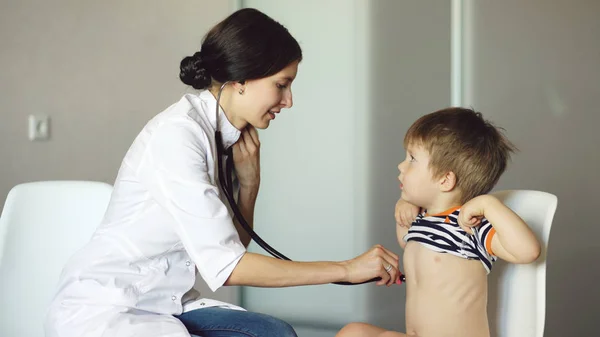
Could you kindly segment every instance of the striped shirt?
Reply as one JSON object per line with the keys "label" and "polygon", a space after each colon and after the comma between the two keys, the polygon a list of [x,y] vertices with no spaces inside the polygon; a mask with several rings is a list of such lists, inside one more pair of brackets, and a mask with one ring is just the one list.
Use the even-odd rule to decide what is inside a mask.
{"label": "striped shirt", "polygon": [[480,260],[485,268],[487,273],[491,272],[492,264],[497,258],[492,251],[491,246],[492,239],[496,232],[492,225],[487,219],[483,218],[480,225],[472,228],[473,234],[467,233],[457,224],[460,208],[458,207],[439,214],[429,215],[425,213],[419,214],[413,223],[404,238],[404,242],[416,241],[437,252],[451,254],[463,258]]}

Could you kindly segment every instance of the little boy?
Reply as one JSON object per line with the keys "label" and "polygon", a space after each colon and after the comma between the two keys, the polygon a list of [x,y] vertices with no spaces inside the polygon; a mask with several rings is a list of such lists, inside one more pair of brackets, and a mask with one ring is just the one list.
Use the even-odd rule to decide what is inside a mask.
{"label": "little boy", "polygon": [[487,316],[487,275],[497,257],[513,263],[531,263],[540,255],[540,246],[533,233],[520,217],[491,195],[486,195],[494,186],[504,171],[514,147],[498,130],[475,111],[461,108],[449,108],[423,116],[412,125],[405,136],[406,159],[398,165],[401,197],[396,206],[397,236],[404,253],[403,260],[406,278],[406,334],[385,330],[365,323],[351,323],[338,333],[337,337],[389,337],[396,336],[443,337],[486,337],[490,335]]}

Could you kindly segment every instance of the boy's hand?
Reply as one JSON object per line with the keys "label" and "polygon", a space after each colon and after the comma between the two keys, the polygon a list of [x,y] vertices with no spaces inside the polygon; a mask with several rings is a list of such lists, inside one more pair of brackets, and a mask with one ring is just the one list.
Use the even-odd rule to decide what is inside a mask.
{"label": "boy's hand", "polygon": [[399,199],[395,207],[395,217],[397,225],[404,227],[409,228],[419,213],[420,208],[409,203],[401,199]]}
{"label": "boy's hand", "polygon": [[461,227],[465,231],[470,234],[473,234],[471,227],[476,227],[480,225],[485,213],[485,206],[487,202],[488,198],[494,198],[489,195],[481,195],[470,200],[462,206],[458,218],[458,223]]}

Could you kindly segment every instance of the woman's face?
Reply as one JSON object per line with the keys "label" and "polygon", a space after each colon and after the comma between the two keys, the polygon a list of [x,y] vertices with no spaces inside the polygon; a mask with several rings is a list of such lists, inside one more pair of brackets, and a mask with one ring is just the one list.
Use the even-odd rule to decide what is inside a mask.
{"label": "woman's face", "polygon": [[236,116],[248,124],[250,124],[259,129],[266,129],[270,123],[283,108],[290,108],[293,104],[291,86],[296,76],[298,69],[299,61],[294,61],[279,72],[271,76],[259,79],[245,81],[245,85],[237,84],[243,91],[243,95],[236,96],[239,104],[235,104],[239,107],[236,112]]}

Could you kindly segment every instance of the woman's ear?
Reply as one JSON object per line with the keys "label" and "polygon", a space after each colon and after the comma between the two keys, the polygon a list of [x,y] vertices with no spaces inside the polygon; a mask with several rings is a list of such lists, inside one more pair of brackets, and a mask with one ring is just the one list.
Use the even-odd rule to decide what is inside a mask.
{"label": "woman's ear", "polygon": [[239,95],[243,95],[245,93],[246,87],[246,81],[240,81],[232,83],[235,90]]}
{"label": "woman's ear", "polygon": [[451,170],[441,177],[440,181],[440,189],[444,192],[449,192],[453,190],[456,187],[457,179],[456,175]]}

